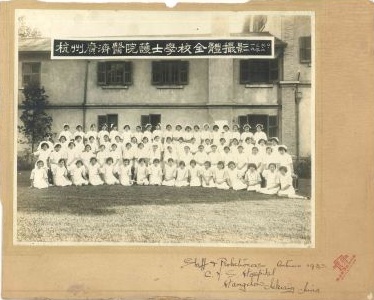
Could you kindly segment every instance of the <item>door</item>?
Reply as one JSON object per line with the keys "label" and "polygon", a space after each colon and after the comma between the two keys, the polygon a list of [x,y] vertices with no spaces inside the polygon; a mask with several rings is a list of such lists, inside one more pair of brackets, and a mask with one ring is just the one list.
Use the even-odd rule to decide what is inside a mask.
{"label": "door", "polygon": [[141,125],[144,130],[147,123],[152,125],[152,131],[154,130],[157,124],[161,123],[161,115],[159,114],[151,114],[149,115],[142,115],[141,118]]}
{"label": "door", "polygon": [[99,115],[98,118],[98,130],[102,130],[101,129],[103,125],[108,123],[107,120],[107,115]]}
{"label": "door", "polygon": [[160,124],[161,122],[161,115],[159,114],[153,114],[149,115],[150,119],[150,123],[152,126],[152,131],[155,130],[156,125]]}
{"label": "door", "polygon": [[241,115],[243,116],[239,116],[238,119],[238,123],[240,127],[240,130],[243,131],[243,126],[248,123],[248,115]]}
{"label": "door", "polygon": [[256,130],[256,125],[259,124],[263,125],[264,127],[263,131],[266,133],[268,133],[268,115],[248,115],[248,123],[251,127],[253,132],[257,131]]}
{"label": "door", "polygon": [[107,120],[109,128],[111,128],[112,125],[117,126],[118,129],[118,115],[116,114],[108,114],[107,116]]}
{"label": "door", "polygon": [[141,124],[143,131],[145,130],[145,126],[150,123],[150,116],[148,115],[141,115]]}

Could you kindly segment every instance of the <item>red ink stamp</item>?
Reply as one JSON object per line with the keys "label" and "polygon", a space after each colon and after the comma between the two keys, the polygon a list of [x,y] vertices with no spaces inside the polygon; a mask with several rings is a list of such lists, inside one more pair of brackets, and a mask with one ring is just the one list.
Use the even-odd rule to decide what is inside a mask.
{"label": "red ink stamp", "polygon": [[333,261],[333,269],[338,271],[339,273],[338,278],[337,276],[336,281],[338,281],[343,280],[348,273],[351,268],[356,261],[356,256],[354,255],[341,255]]}

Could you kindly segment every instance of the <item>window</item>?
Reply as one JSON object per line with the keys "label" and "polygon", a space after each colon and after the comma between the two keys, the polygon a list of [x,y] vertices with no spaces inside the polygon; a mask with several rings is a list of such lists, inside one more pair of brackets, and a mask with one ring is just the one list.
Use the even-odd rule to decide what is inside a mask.
{"label": "window", "polygon": [[106,115],[99,115],[98,118],[98,127],[100,131],[102,127],[105,123],[109,128],[111,125],[112,124],[118,127],[118,115],[116,114],[110,114]]}
{"label": "window", "polygon": [[152,84],[161,86],[164,85],[188,85],[189,61],[154,61],[152,64]]}
{"label": "window", "polygon": [[132,62],[98,62],[98,85],[132,85]]}
{"label": "window", "polygon": [[29,84],[35,84],[40,85],[41,69],[41,63],[39,62],[25,62],[23,63],[22,64],[22,84],[23,86],[27,86]]}
{"label": "window", "polygon": [[299,40],[299,53],[300,63],[311,63],[311,36],[307,36],[305,37],[300,37]]}
{"label": "window", "polygon": [[152,126],[152,131],[155,129],[156,125],[160,124],[161,122],[161,115],[159,114],[152,114],[148,115],[141,115],[141,125],[144,130],[147,124],[151,124]]}
{"label": "window", "polygon": [[279,137],[278,122],[278,116],[274,115],[243,115],[238,117],[238,121],[241,128],[246,124],[250,125],[252,129],[250,130],[255,133],[256,127],[255,129],[256,124],[261,124],[265,127],[263,131],[267,134],[268,138],[273,137]]}
{"label": "window", "polygon": [[259,60],[255,59],[253,60],[240,60],[240,84],[272,83],[279,80],[279,63],[278,59]]}

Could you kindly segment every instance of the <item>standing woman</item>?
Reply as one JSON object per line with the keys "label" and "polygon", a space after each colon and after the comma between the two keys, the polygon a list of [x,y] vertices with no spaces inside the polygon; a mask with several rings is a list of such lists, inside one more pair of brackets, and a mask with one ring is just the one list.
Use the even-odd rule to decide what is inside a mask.
{"label": "standing woman", "polygon": [[108,127],[107,124],[103,124],[101,129],[98,134],[99,144],[102,144],[104,140],[104,136],[107,135],[109,137]]}
{"label": "standing woman", "polygon": [[123,145],[127,145],[126,144],[131,142],[132,133],[130,129],[130,126],[126,124],[123,128],[125,130],[122,133],[122,141]]}
{"label": "standing woman", "polygon": [[256,131],[254,135],[254,139],[256,142],[256,143],[262,139],[265,139],[263,140],[267,141],[267,136],[265,132],[263,132],[264,127],[263,126],[262,124],[257,124],[256,127]]}
{"label": "standing woman", "polygon": [[97,131],[96,126],[95,124],[91,124],[90,127],[90,129],[86,134],[85,138],[88,140],[90,136],[93,136],[95,139],[96,140],[98,136],[98,132]]}
{"label": "standing woman", "polygon": [[76,130],[73,135],[74,140],[77,136],[80,136],[82,139],[82,141],[85,137],[85,132],[84,134],[83,129],[82,124],[81,126],[80,124],[76,126]]}
{"label": "standing woman", "polygon": [[198,145],[200,145],[202,142],[201,136],[202,136],[200,129],[200,126],[196,124],[195,124],[193,128],[193,136],[195,139]]}
{"label": "standing woman", "polygon": [[243,143],[245,142],[247,138],[253,138],[253,134],[254,133],[250,132],[251,126],[249,124],[245,124],[243,127],[243,131],[244,130],[241,134],[240,139],[242,142]]}
{"label": "standing woman", "polygon": [[63,126],[63,131],[61,131],[58,137],[59,141],[61,138],[61,137],[65,137],[66,141],[70,141],[73,137],[72,133],[70,132],[70,128],[69,124],[65,123]]}
{"label": "standing woman", "polygon": [[207,123],[206,122],[203,126],[203,130],[202,130],[200,135],[201,139],[200,143],[202,143],[207,139],[213,140],[211,139],[213,139],[212,134],[212,132],[210,130],[210,125]]}

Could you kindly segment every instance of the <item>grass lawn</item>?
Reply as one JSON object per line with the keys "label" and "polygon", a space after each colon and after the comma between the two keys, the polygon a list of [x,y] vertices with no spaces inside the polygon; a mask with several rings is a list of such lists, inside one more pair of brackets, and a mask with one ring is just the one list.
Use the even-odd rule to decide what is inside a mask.
{"label": "grass lawn", "polygon": [[[283,245],[288,243],[306,245],[311,243],[311,200],[284,199],[276,196],[268,196],[246,191],[222,191],[214,189],[192,188],[148,187],[137,186],[129,187],[115,186],[53,187],[43,190],[29,188],[30,171],[18,172],[18,187],[17,240],[22,242],[103,242],[168,243],[233,243],[246,244],[271,243]],[[310,195],[310,180],[300,180],[300,195]]]}

